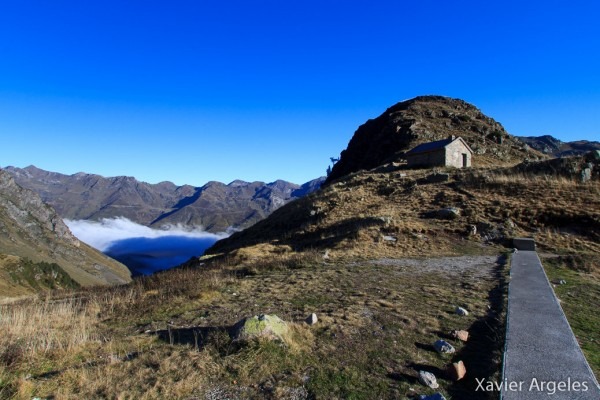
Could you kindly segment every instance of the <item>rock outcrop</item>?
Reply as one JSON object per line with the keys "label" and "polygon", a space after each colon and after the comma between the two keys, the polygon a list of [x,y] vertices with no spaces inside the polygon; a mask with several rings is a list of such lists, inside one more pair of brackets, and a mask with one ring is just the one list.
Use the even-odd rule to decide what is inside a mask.
{"label": "rock outcrop", "polygon": [[406,153],[418,144],[445,139],[452,135],[462,137],[475,152],[473,164],[477,166],[492,165],[512,165],[528,159],[533,160],[543,159],[544,155],[526,145],[506,132],[502,125],[484,114],[474,106],[462,100],[439,96],[422,96],[401,102],[389,108],[377,118],[369,120],[357,129],[347,147],[341,154],[340,160],[336,163],[327,179],[326,184],[343,176],[363,169],[370,170],[383,164],[403,161]]}

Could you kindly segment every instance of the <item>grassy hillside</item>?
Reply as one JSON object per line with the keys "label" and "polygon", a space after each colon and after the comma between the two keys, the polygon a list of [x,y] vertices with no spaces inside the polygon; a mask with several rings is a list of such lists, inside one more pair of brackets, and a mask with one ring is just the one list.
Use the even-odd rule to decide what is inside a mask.
{"label": "grassy hillside", "polygon": [[[53,208],[44,203],[38,195],[17,185],[7,172],[0,170],[0,253],[4,257],[0,263],[1,285],[7,290],[0,292],[0,298],[28,293],[37,287],[42,288],[67,285],[67,281],[62,278],[67,275],[79,285],[94,285],[121,284],[131,281],[131,275],[128,269],[123,265],[81,242],[73,235]],[[30,280],[27,276],[38,276],[39,279]],[[19,264],[16,270],[11,270],[15,263]],[[61,271],[53,272],[58,267]],[[54,283],[49,282],[54,279]]]}
{"label": "grassy hillside", "polygon": [[600,254],[600,180],[581,183],[576,173],[572,176],[548,173],[546,167],[552,162],[544,162],[535,167],[516,167],[496,169],[483,168],[464,170],[447,169],[429,170],[409,170],[385,167],[350,175],[311,195],[279,209],[268,218],[248,229],[216,243],[209,253],[222,254],[245,261],[253,259],[296,251],[317,250],[332,259],[447,255],[479,252],[487,246],[510,246],[510,238],[517,236],[534,237],[542,249],[562,253]]}
{"label": "grassy hillside", "polygon": [[80,285],[75,281],[58,265],[54,263],[40,262],[34,262],[30,260],[10,255],[0,254],[0,291],[4,297],[15,297],[37,293],[47,290],[58,289],[78,288]]}
{"label": "grassy hillside", "polygon": [[[169,271],[116,288],[82,289],[70,292],[52,292],[38,300],[29,300],[0,308],[0,324],[5,333],[0,342],[0,397],[111,398],[252,398],[291,399],[316,398],[409,398],[434,392],[416,381],[419,369],[435,373],[443,393],[450,399],[494,399],[498,394],[475,392],[476,378],[499,379],[503,344],[508,261],[504,245],[512,235],[535,236],[544,257],[562,262],[547,266],[550,276],[568,280],[556,289],[571,323],[597,375],[600,338],[595,328],[594,310],[598,309],[597,283],[599,192],[598,180],[582,184],[573,177],[548,174],[543,167],[461,171],[400,171],[387,167],[354,174],[321,191],[283,207],[270,218],[216,246],[212,254],[186,268]],[[275,314],[289,323],[290,331],[282,343],[262,340],[236,344],[230,337],[232,326],[242,318],[264,313]],[[461,359],[469,372],[464,379],[455,383],[446,372],[447,365]],[[434,341],[444,338],[457,348],[453,355],[440,355],[433,350]],[[448,335],[454,329],[468,329],[470,341],[463,343]],[[437,212],[450,206],[461,209],[456,219]],[[313,311],[320,320],[311,327],[303,321]],[[458,305],[471,312],[463,318],[453,312]]]}

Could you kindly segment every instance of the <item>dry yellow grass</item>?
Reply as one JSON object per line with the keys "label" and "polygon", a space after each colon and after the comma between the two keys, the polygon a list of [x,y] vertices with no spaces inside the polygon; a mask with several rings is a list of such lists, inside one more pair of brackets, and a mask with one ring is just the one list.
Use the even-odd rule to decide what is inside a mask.
{"label": "dry yellow grass", "polygon": [[[466,170],[442,169],[436,170],[403,170],[388,172],[370,171],[353,174],[305,198],[294,202],[277,211],[267,219],[221,243],[211,250],[244,261],[297,251],[317,251],[334,259],[353,259],[360,258],[447,255],[467,253],[475,254],[489,250],[498,251],[503,246],[510,246],[510,238],[516,236],[533,236],[542,248],[556,252],[600,252],[600,181],[596,180],[583,184],[575,179],[558,176],[518,172],[511,169],[480,168]],[[436,211],[448,207],[458,208],[462,214],[457,219],[445,219],[435,216]],[[437,173],[449,174],[449,181],[435,182],[429,178]],[[471,234],[473,227],[477,229],[476,234]]]}
{"label": "dry yellow grass", "polygon": [[26,302],[20,305],[8,305],[0,306],[0,329],[3,333],[0,339],[0,349],[7,349],[15,346],[19,347],[20,357],[33,357],[37,354],[55,351],[72,351],[80,346],[89,342],[98,340],[94,332],[94,326],[97,322],[97,304],[84,304],[76,299],[66,299],[62,301]]}
{"label": "dry yellow grass", "polygon": [[[217,396],[233,398],[291,398],[304,398],[308,395],[331,398],[383,396],[398,396],[407,392],[414,377],[413,363],[441,369],[448,361],[425,348],[442,334],[458,326],[479,329],[486,324],[497,325],[502,319],[489,319],[488,305],[502,308],[501,266],[490,264],[484,267],[474,265],[448,270],[449,275],[440,282],[437,269],[462,261],[441,261],[434,266],[427,266],[426,261],[335,263],[324,262],[318,252],[306,257],[299,254],[253,265],[222,264],[203,269],[176,270],[139,280],[125,287],[88,289],[70,293],[54,293],[43,299],[13,304],[2,309],[2,328],[8,332],[0,343],[0,398],[30,399],[36,396],[60,399],[83,398],[149,399]],[[290,334],[284,345],[266,341],[253,342],[241,347],[232,343],[226,329],[239,319],[260,313],[275,313],[290,323]],[[467,305],[473,313],[464,320],[452,314],[455,304]],[[488,352],[485,357],[495,371],[499,359],[498,350],[485,345]],[[312,311],[319,315],[319,323],[311,328],[302,321]],[[468,390],[442,380],[444,390],[459,393]],[[473,351],[458,342],[457,348],[465,358]],[[7,350],[12,345],[20,354],[11,358]],[[482,338],[494,333],[481,331]]]}

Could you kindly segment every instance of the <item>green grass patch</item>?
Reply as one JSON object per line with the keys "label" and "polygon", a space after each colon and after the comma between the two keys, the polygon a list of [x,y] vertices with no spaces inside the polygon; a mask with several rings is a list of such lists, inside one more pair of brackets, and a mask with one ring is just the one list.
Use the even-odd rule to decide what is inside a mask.
{"label": "green grass patch", "polygon": [[371,380],[359,366],[350,366],[339,368],[331,367],[329,368],[320,368],[314,372],[308,385],[309,390],[313,393],[316,398],[331,398],[331,397],[357,400],[362,399],[371,399],[386,395],[388,383],[382,380]]}
{"label": "green grass patch", "polygon": [[555,285],[554,289],[574,333],[595,375],[600,379],[600,312],[600,280],[592,274],[572,269],[562,258],[544,260],[543,264],[547,275],[551,282],[556,282],[562,279],[567,283],[563,285]]}
{"label": "green grass patch", "polygon": [[81,286],[75,281],[56,263],[36,262],[26,258],[21,260],[18,264],[8,267],[7,271],[12,281],[20,285],[27,285],[37,290],[42,289],[74,289]]}

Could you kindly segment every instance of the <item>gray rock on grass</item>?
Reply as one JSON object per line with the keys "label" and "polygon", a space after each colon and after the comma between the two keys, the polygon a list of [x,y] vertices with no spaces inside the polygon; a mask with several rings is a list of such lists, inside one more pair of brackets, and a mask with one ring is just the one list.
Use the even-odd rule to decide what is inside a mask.
{"label": "gray rock on grass", "polygon": [[317,315],[315,313],[311,313],[305,320],[308,325],[313,325],[317,323],[318,321]]}
{"label": "gray rock on grass", "polygon": [[234,325],[233,334],[232,336],[234,341],[248,341],[253,339],[262,338],[273,340],[278,340],[283,341],[284,337],[288,331],[288,324],[275,315],[262,314],[243,319]]}
{"label": "gray rock on grass", "polygon": [[454,330],[451,332],[451,336],[454,338],[464,342],[467,342],[469,337],[469,332],[465,330]]}
{"label": "gray rock on grass", "polygon": [[455,352],[455,348],[449,343],[444,340],[438,340],[434,343],[434,347],[435,349],[438,353],[447,354],[451,354]]}
{"label": "gray rock on grass", "polygon": [[425,371],[420,370],[422,371],[419,371],[419,382],[420,382],[424,385],[433,389],[436,389],[440,386],[437,382],[436,376],[432,373]]}
{"label": "gray rock on grass", "polygon": [[465,308],[461,307],[456,307],[455,312],[457,315],[464,316],[468,316],[469,314],[469,313]]}
{"label": "gray rock on grass", "polygon": [[449,207],[438,210],[437,213],[438,218],[447,219],[455,219],[459,218],[461,214],[460,209],[453,207]]}

